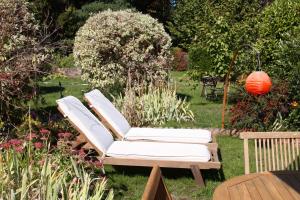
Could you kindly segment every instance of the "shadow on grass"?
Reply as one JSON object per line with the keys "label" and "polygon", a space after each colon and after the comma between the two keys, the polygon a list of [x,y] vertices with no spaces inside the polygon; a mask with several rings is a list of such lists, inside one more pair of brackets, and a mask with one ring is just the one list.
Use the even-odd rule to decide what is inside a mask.
{"label": "shadow on grass", "polygon": [[65,89],[65,88],[61,86],[40,86],[39,89],[39,94],[43,94],[41,95],[52,93],[59,93],[57,92],[62,93]]}
{"label": "shadow on grass", "polygon": [[[108,177],[112,176],[116,174],[122,174],[128,176],[142,176],[149,177],[152,169],[152,167],[143,167],[123,166],[113,166],[114,170],[107,173]],[[163,176],[166,178],[175,180],[181,178],[187,177],[193,179],[194,179],[193,175],[190,169],[170,168],[161,168]],[[215,169],[205,170],[201,170],[202,175],[205,180],[219,181],[223,181],[224,179],[224,175],[222,167],[220,170]]]}
{"label": "shadow on grass", "polygon": [[182,93],[176,93],[177,98],[181,100],[184,100],[188,102],[193,98],[191,97],[193,96]]}

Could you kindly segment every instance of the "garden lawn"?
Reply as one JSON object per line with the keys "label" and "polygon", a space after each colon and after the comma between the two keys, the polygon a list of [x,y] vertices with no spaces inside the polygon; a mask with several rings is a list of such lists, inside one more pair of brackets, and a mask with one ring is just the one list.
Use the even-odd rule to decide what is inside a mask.
{"label": "garden lawn", "polygon": [[[196,184],[190,170],[176,169],[162,169],[166,184],[174,199],[200,199],[207,200],[211,199],[215,188],[224,181],[218,177],[218,170],[206,170],[202,171],[206,184],[205,188],[199,188]],[[126,199],[131,200],[140,199],[143,193],[144,188],[151,171],[151,168],[135,167],[114,167],[108,166],[104,168],[109,178],[109,186],[114,189],[115,199]],[[243,143],[241,139],[227,136],[219,136],[217,140],[219,144],[221,160],[223,168],[220,172],[223,173],[225,179],[229,179],[233,177],[241,175],[244,173],[243,155]],[[250,154],[253,147],[252,142],[250,148]],[[253,158],[253,154],[251,154],[249,158]]]}
{"label": "garden lawn", "polygon": [[[183,72],[172,72],[171,82],[175,83],[178,95],[180,97],[186,98],[195,116],[195,121],[181,123],[173,122],[169,122],[164,126],[169,127],[192,127],[215,128],[220,127],[221,117],[221,109],[222,103],[220,99],[217,101],[209,101],[200,96],[201,92],[198,85],[194,90],[194,83],[185,80],[185,76]],[[218,171],[214,170],[209,170],[203,171],[206,183],[206,187],[199,189],[193,179],[192,173],[188,170],[178,169],[162,169],[166,184],[175,199],[211,199],[214,189],[223,181],[220,177]],[[128,199],[132,200],[141,198],[146,183],[151,171],[151,168],[135,167],[119,167],[105,166],[107,176],[109,179],[109,187],[114,188],[115,199]],[[64,96],[71,95],[75,96],[82,100],[83,93],[88,90],[88,86],[78,78],[70,78],[58,77],[40,83],[40,91],[43,95],[43,100],[40,109],[46,109],[55,112],[56,108],[56,100]],[[243,174],[244,167],[243,164],[243,143],[241,139],[225,136],[218,136],[217,140],[220,150],[220,155],[222,162],[223,170],[220,171],[226,179]]]}

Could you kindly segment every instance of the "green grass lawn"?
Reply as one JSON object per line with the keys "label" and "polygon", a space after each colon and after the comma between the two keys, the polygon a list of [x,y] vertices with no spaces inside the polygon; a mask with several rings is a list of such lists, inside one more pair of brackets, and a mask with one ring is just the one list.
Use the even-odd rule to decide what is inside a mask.
{"label": "green grass lawn", "polygon": [[[243,164],[243,143],[240,139],[226,136],[220,136],[216,138],[219,145],[223,169],[219,171],[213,170],[209,170],[203,171],[204,178],[206,182],[206,188],[198,188],[194,181],[190,170],[174,169],[164,169],[162,170],[167,186],[175,199],[211,199],[214,189],[223,181],[218,174],[223,174],[226,179],[243,174],[244,167]],[[195,89],[186,81],[180,81],[185,75],[181,72],[172,72],[172,82],[176,84],[177,92],[179,96],[186,97],[195,116],[195,121],[186,123],[181,123],[169,122],[164,126],[171,127],[220,127],[221,123],[221,100],[217,101],[209,101],[200,96],[200,91],[199,86]],[[144,188],[151,170],[150,168],[134,167],[118,167],[106,166],[105,168],[109,181],[109,186],[114,188],[115,199],[140,199],[142,195]],[[56,109],[55,101],[63,96],[72,95],[82,99],[83,93],[88,90],[88,86],[78,78],[57,78],[40,83],[40,90],[43,95],[44,102],[40,105],[42,109],[52,109],[54,113]]]}
{"label": "green grass lawn", "polygon": [[[204,170],[203,174],[206,184],[205,188],[198,188],[194,181],[190,170],[176,169],[162,169],[166,184],[174,199],[211,199],[214,189],[223,181],[219,175],[219,172],[215,170]],[[109,182],[114,189],[116,199],[140,199],[147,181],[147,179],[150,174],[151,169],[138,167],[122,167],[114,168],[110,166],[106,168],[107,175],[110,179]],[[227,179],[244,174],[243,157],[243,144],[240,139],[227,136],[219,136],[217,139],[220,149],[220,153],[222,161],[224,178]]]}

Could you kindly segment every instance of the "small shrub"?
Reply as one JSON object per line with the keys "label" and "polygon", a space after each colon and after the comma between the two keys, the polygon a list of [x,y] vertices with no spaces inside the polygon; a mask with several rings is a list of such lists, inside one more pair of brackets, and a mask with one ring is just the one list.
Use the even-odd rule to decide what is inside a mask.
{"label": "small shrub", "polygon": [[240,130],[265,131],[272,130],[274,123],[279,116],[285,117],[288,115],[289,111],[288,88],[288,84],[284,82],[283,82],[273,84],[272,89],[270,93],[265,95],[259,96],[255,96],[247,94],[242,88],[239,95],[237,98],[237,102],[230,110],[231,118],[230,120],[232,128]]}
{"label": "small shrub", "polygon": [[199,46],[195,45],[189,49],[189,57],[188,55],[189,61],[189,67],[193,69],[197,69],[199,71],[204,72],[208,72],[212,71],[213,67],[213,64],[211,56],[207,51]]}
{"label": "small shrub", "polygon": [[80,9],[76,9],[74,6],[70,6],[62,13],[57,17],[57,24],[62,27],[63,27],[64,37],[73,38],[74,38],[75,34],[81,26],[83,26],[85,22],[91,15],[110,9],[115,11],[117,10],[121,10],[128,9],[131,7],[127,0],[112,0],[108,1],[95,1],[88,3],[84,4]]}
{"label": "small shrub", "polygon": [[171,45],[171,38],[165,31],[162,25],[150,16],[128,10],[124,11],[114,11],[108,10],[97,14],[89,18],[76,34],[74,46],[74,56],[76,66],[82,67],[82,79],[88,82],[92,87],[96,87],[107,91],[117,86],[124,86],[128,78],[128,74],[130,74],[133,85],[137,85],[142,81],[149,82],[166,79],[167,73],[169,66],[171,55],[169,50]]}
{"label": "small shrub", "polygon": [[[264,64],[264,70],[267,70],[271,76],[276,77],[280,79],[284,78],[289,79],[292,71],[293,71],[295,66],[293,62],[293,59],[299,56],[299,50],[297,50],[295,54],[287,56],[286,53],[290,50],[298,45],[298,48],[299,49],[299,41],[300,13],[300,1],[294,0],[275,0],[270,6],[266,7],[261,16],[261,22],[258,23],[259,37],[256,43],[256,45],[261,52],[262,63]],[[285,43],[289,43],[293,44],[287,48]]]}
{"label": "small shrub", "polygon": [[17,139],[13,139],[6,142],[2,142],[0,145],[0,176],[2,180],[0,183],[0,198],[3,199],[65,199],[105,199],[113,199],[113,194],[112,190],[108,192],[106,189],[106,180],[84,170],[82,166],[77,164],[70,156],[64,156],[59,152],[52,149],[51,153],[46,151],[48,150],[40,143],[27,141],[26,142]]}
{"label": "small shrub", "polygon": [[188,69],[188,56],[186,52],[185,52],[180,48],[174,48],[173,51],[173,58],[174,56],[173,65],[173,69],[175,69],[177,71],[184,71]]}
{"label": "small shrub", "polygon": [[0,123],[2,121],[6,122],[4,126],[8,126],[8,124],[12,124],[12,127],[19,123],[20,117],[20,112],[27,101],[33,98],[35,94],[33,80],[39,75],[42,70],[42,64],[47,57],[46,49],[39,40],[38,35],[39,28],[33,16],[29,11],[28,4],[25,0],[1,0],[0,3],[0,78],[0,88],[1,92],[0,99]]}
{"label": "small shrub", "polygon": [[71,68],[75,66],[73,54],[69,54],[68,56],[63,56],[58,54],[54,56],[54,65],[60,68]]}
{"label": "small shrub", "polygon": [[135,89],[130,88],[125,91],[124,97],[122,96],[114,97],[114,103],[116,106],[122,113],[132,126],[159,125],[161,125],[169,121],[178,121],[176,122],[194,120],[194,116],[192,112],[189,108],[189,104],[187,104],[185,100],[178,99],[176,95],[176,91],[169,87],[165,87],[159,88],[151,85],[138,94],[137,94]]}
{"label": "small shrub", "polygon": [[289,96],[290,110],[291,110],[288,116],[283,120],[283,124],[286,129],[291,130],[299,131],[300,129],[300,90],[299,92],[300,84],[300,68],[295,70],[294,69],[293,75],[290,80],[289,83]]}

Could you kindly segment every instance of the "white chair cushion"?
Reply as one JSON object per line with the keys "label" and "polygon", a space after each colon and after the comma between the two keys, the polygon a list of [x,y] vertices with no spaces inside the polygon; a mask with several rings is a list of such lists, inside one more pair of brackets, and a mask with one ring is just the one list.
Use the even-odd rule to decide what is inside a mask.
{"label": "white chair cushion", "polygon": [[154,141],[169,142],[190,143],[203,143],[203,144],[211,142],[212,139],[210,131],[203,129],[186,129],[164,128],[131,128],[128,132],[125,137],[126,140],[145,140]]}
{"label": "white chair cushion", "polygon": [[88,100],[92,107],[94,107],[115,130],[123,137],[125,137],[125,135],[131,127],[128,122],[125,118],[115,107],[99,90],[95,89],[88,93],[85,93],[84,97]]}
{"label": "white chair cushion", "polygon": [[136,142],[124,141],[115,141],[109,148],[107,151],[107,156],[115,157],[117,158],[140,159],[159,160],[178,161],[201,162],[208,162],[210,159],[210,153],[207,146],[199,144],[193,144],[171,143],[147,142],[142,142],[134,141]]}
{"label": "white chair cushion", "polygon": [[70,121],[80,129],[84,134],[98,149],[104,153],[106,153],[106,152],[108,148],[113,142],[113,138],[110,133],[100,122],[78,99],[72,96],[68,96],[61,99],[57,100],[57,103],[60,109],[62,110],[66,117],[68,117]]}
{"label": "white chair cushion", "polygon": [[203,129],[184,129],[150,128],[131,128],[129,124],[122,114],[118,111],[115,107],[99,90],[95,89],[95,90],[85,94],[85,97],[90,103],[105,119],[124,139],[129,140],[145,140],[156,141],[169,142],[192,143],[207,143],[212,140],[210,131]]}

